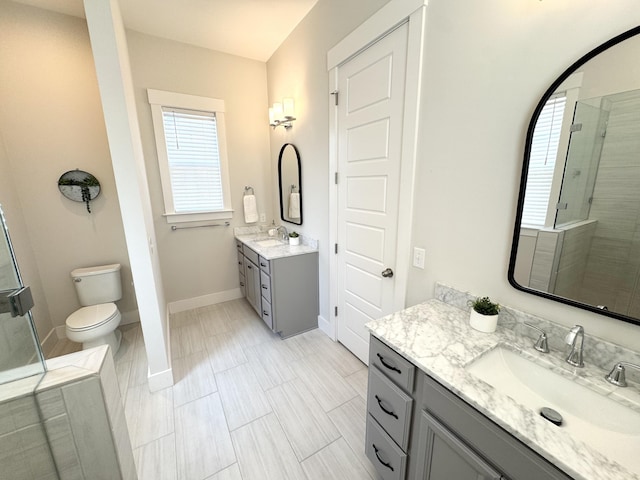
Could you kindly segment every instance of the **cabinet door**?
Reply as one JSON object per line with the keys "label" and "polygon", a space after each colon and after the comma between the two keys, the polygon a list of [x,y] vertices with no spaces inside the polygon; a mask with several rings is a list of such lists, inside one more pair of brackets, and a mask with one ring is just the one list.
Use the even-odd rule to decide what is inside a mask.
{"label": "cabinet door", "polygon": [[479,456],[466,445],[452,432],[425,411],[421,412],[419,446],[416,453],[418,468],[417,480],[499,480],[503,477],[488,464],[484,459]]}
{"label": "cabinet door", "polygon": [[251,261],[247,258],[245,258],[246,274],[245,280],[246,284],[246,298],[259,315],[261,315],[261,302],[260,271],[256,264]]}

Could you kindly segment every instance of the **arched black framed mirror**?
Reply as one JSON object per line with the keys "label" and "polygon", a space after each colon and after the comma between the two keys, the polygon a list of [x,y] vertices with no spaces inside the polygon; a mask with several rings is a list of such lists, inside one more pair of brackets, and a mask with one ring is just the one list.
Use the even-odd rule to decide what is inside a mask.
{"label": "arched black framed mirror", "polygon": [[640,26],[610,40],[587,54],[572,65],[549,87],[536,107],[528,129],[508,278],[510,283],[519,290],[640,325],[640,66],[637,60],[640,54]]}
{"label": "arched black framed mirror", "polygon": [[293,144],[287,143],[282,146],[279,155],[278,168],[280,200],[280,212],[282,220],[297,225],[301,225],[303,221],[301,178],[301,165],[299,152]]}

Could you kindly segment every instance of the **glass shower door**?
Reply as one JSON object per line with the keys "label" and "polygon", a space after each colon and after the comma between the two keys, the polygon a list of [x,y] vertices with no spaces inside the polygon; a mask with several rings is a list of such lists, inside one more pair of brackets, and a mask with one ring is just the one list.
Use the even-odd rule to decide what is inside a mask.
{"label": "glass shower door", "polygon": [[30,310],[32,303],[30,292],[23,284],[13,250],[3,212],[0,205],[0,376],[0,384],[45,372],[45,365]]}

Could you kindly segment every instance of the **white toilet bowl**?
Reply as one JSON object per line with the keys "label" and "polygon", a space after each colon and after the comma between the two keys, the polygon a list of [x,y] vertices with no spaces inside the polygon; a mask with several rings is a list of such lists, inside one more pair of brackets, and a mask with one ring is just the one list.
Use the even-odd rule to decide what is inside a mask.
{"label": "white toilet bowl", "polygon": [[66,334],[68,339],[78,343],[82,343],[84,349],[90,348],[106,344],[110,345],[113,356],[117,352],[120,346],[121,338],[121,332],[116,329],[121,321],[121,315],[115,303],[103,303],[100,304],[83,307],[71,314],[66,321]]}

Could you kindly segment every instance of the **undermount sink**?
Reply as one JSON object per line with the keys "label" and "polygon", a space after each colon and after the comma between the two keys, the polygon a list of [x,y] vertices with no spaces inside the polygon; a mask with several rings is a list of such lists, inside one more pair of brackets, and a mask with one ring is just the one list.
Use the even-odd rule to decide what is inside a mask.
{"label": "undermount sink", "polygon": [[262,240],[254,242],[259,246],[264,247],[282,246],[286,243],[281,240],[277,239],[265,239],[267,240]]}
{"label": "undermount sink", "polygon": [[608,397],[600,394],[528,359],[509,349],[499,346],[468,365],[465,370],[494,387],[497,391],[510,397],[523,406],[538,412],[545,407],[553,409],[562,415],[563,421],[559,428],[567,430],[578,439],[596,448],[622,464],[631,464],[640,467],[637,452],[640,447],[640,414]]}

